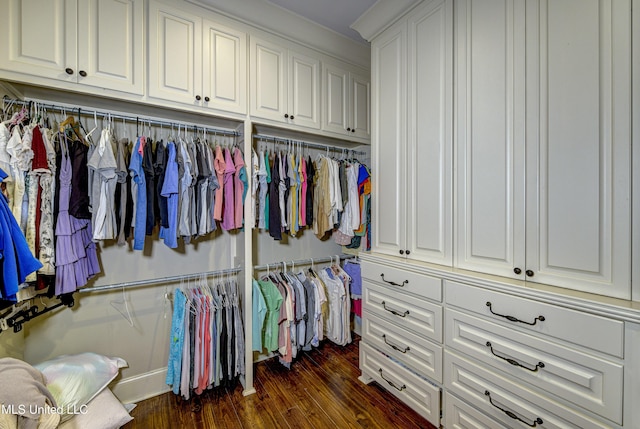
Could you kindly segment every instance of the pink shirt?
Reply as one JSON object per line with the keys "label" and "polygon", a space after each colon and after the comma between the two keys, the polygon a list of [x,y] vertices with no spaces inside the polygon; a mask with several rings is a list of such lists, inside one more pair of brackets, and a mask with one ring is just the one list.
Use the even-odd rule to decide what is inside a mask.
{"label": "pink shirt", "polygon": [[216,146],[215,151],[214,167],[218,181],[219,187],[215,192],[214,219],[219,221],[222,220],[223,206],[223,195],[224,181],[225,163],[223,154],[221,146]]}
{"label": "pink shirt", "polygon": [[224,157],[225,167],[223,181],[224,179],[224,189],[223,212],[221,227],[225,230],[232,230],[235,226],[234,210],[235,210],[234,180],[233,176],[236,170],[232,160],[231,154],[228,148],[224,148]]}
{"label": "pink shirt", "polygon": [[301,187],[299,202],[300,214],[300,227],[306,226],[306,199],[307,183],[306,160],[304,157],[301,157],[299,165],[300,165],[299,169],[300,173]]}
{"label": "pink shirt", "polygon": [[245,165],[242,152],[237,148],[235,148],[233,156],[233,162],[235,166],[234,184],[235,192],[235,228],[240,229],[243,225],[243,202],[244,184],[240,178],[240,172],[243,166]]}

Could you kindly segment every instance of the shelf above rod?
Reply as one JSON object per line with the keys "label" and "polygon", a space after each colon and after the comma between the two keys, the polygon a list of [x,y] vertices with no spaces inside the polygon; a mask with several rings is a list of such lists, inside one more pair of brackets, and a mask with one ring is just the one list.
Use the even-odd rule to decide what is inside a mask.
{"label": "shelf above rod", "polygon": [[262,271],[280,266],[284,264],[291,265],[307,265],[311,264],[320,263],[332,262],[337,256],[340,260],[344,260],[356,258],[356,255],[343,254],[341,255],[336,255],[327,257],[313,258],[294,260],[287,261],[287,260],[261,265],[257,265],[253,267],[255,271]]}
{"label": "shelf above rod", "polygon": [[240,266],[235,268],[226,269],[197,273],[160,278],[114,284],[110,285],[96,286],[79,289],[77,292],[82,293],[101,292],[110,290],[146,286],[155,284],[170,283],[185,279],[189,279],[198,278],[202,276],[209,277],[221,275],[235,274],[243,270]]}
{"label": "shelf above rod", "polygon": [[293,139],[289,139],[267,135],[261,134],[253,134],[253,138],[257,140],[263,141],[269,143],[269,142],[285,144],[290,143],[301,144],[306,147],[309,148],[324,150],[328,149],[333,150],[342,151],[346,151],[355,155],[367,155],[367,153],[363,151],[359,151],[343,147],[327,144],[315,143]]}

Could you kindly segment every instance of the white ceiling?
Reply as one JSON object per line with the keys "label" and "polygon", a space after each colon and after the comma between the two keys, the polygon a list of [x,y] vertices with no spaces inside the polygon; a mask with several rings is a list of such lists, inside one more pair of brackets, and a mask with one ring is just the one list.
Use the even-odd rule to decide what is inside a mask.
{"label": "white ceiling", "polygon": [[367,43],[357,32],[349,27],[359,17],[374,4],[377,0],[265,0],[266,2],[274,4],[348,37],[360,43]]}

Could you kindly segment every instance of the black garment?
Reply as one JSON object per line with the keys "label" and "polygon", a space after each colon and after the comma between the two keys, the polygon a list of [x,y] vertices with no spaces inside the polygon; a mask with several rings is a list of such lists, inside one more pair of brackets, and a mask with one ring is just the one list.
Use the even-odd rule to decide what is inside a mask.
{"label": "black garment", "polygon": [[276,240],[282,240],[281,225],[281,215],[279,207],[279,186],[280,178],[279,174],[278,161],[276,157],[274,157],[274,161],[271,167],[271,182],[269,185],[269,193],[270,197],[269,204],[269,234]]}
{"label": "black garment", "polygon": [[151,139],[147,137],[143,152],[143,156],[142,167],[145,175],[146,187],[146,201],[147,205],[146,218],[146,235],[152,235],[155,224],[154,205],[155,207],[155,171],[154,166],[153,151],[152,149],[153,143]]}
{"label": "black garment", "polygon": [[313,192],[315,177],[315,168],[314,164],[309,156],[307,163],[307,169],[306,167],[307,177],[306,200],[306,225],[309,226],[313,225]]}
{"label": "black garment", "polygon": [[69,214],[78,219],[91,219],[92,215],[89,209],[88,178],[88,169],[87,165],[88,159],[88,147],[79,140],[75,140],[69,143],[69,155],[71,159],[72,174],[70,199],[69,204]]}
{"label": "black garment", "polygon": [[163,197],[161,193],[164,181],[168,153],[162,141],[160,141],[156,146],[156,157],[154,165],[156,177],[156,200],[158,204],[160,225],[165,228],[169,228],[168,214],[167,197]]}
{"label": "black garment", "polygon": [[[284,182],[285,187],[284,198],[284,212],[285,220],[289,218],[289,209],[288,200],[290,192],[290,185],[291,180],[288,174],[289,170],[289,163],[286,155],[283,161],[281,154],[279,154],[278,162],[282,163],[284,172],[284,177],[280,179]],[[287,224],[287,227],[284,231],[288,233],[291,226]]]}

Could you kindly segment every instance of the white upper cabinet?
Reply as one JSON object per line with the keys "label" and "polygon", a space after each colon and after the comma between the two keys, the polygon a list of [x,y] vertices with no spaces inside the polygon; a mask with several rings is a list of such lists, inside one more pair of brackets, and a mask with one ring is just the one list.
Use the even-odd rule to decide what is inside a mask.
{"label": "white upper cabinet", "polygon": [[251,36],[250,51],[250,114],[258,118],[315,129],[320,129],[320,60],[297,51],[284,41],[276,43]]}
{"label": "white upper cabinet", "polygon": [[630,298],[630,158],[631,72],[630,1],[603,2],[594,0],[528,1],[520,0],[475,2],[460,0],[457,9],[457,110],[457,205],[455,266],[462,268],[622,298]]}
{"label": "white upper cabinet", "polygon": [[[136,94],[143,94],[144,57],[143,34],[144,23],[143,0],[4,0],[0,23],[4,41],[0,46],[0,69],[33,76],[83,84],[98,88],[104,88]],[[25,75],[25,82],[30,79]]]}
{"label": "white upper cabinet", "polygon": [[149,96],[179,103],[237,113],[246,113],[246,34],[202,18],[195,14],[153,1],[149,4]]}
{"label": "white upper cabinet", "polygon": [[374,39],[372,43],[372,109],[373,115],[372,152],[374,176],[372,204],[373,248],[379,252],[429,262],[451,265],[452,261],[452,8],[452,1],[431,1],[412,12],[408,18],[399,22]]}
{"label": "white upper cabinet", "polygon": [[332,132],[348,137],[351,136],[365,138],[370,138],[371,131],[370,126],[370,79],[358,72],[349,70],[346,66],[325,62],[323,62],[323,113],[322,130]]}

